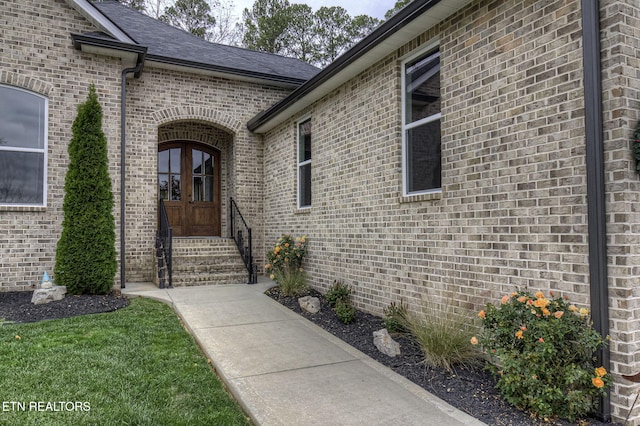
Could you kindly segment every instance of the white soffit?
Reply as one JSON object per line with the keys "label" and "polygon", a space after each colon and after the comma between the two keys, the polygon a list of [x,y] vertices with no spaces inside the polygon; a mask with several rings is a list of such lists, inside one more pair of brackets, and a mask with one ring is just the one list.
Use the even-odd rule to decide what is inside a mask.
{"label": "white soffit", "polygon": [[100,29],[114,37],[119,41],[132,44],[137,44],[131,38],[112,22],[103,15],[86,0],[66,0],[67,3],[73,8],[80,13],[92,23]]}
{"label": "white soffit", "polygon": [[[417,18],[407,23],[352,63],[346,66],[328,80],[297,101],[281,111],[255,130],[256,133],[265,133],[295,114],[333,91],[410,41],[444,20],[473,1],[474,0],[442,0]],[[354,48],[360,48],[358,43]]]}

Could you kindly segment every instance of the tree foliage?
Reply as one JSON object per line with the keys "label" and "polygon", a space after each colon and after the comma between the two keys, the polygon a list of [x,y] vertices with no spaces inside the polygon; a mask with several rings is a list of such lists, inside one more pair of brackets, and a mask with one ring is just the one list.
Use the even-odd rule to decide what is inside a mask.
{"label": "tree foliage", "polygon": [[144,11],[146,6],[146,1],[144,0],[118,0],[119,2],[133,9],[140,11]]}
{"label": "tree foliage", "polygon": [[390,18],[396,13],[402,9],[407,5],[413,1],[414,0],[398,0],[395,4],[393,8],[389,10],[385,13],[385,19],[389,19]]}
{"label": "tree foliage", "polygon": [[252,8],[243,10],[243,44],[246,48],[294,57],[319,66],[324,66],[334,60],[365,36],[381,21],[366,15],[360,15],[352,18],[344,8],[338,6],[330,7],[322,7],[315,12],[307,4],[290,4],[288,0],[256,0]]}
{"label": "tree foliage", "polygon": [[117,267],[115,245],[115,224],[112,211],[114,204],[108,167],[107,142],[102,129],[102,111],[94,86],[90,85],[88,99],[79,106],[77,116],[72,125],[72,138],[68,146],[69,158],[69,166],[65,181],[65,194],[63,204],[64,219],[62,225],[63,229],[57,248],[54,275],[56,284],[67,286],[67,291],[72,294],[106,294],[112,288]]}
{"label": "tree foliage", "polygon": [[211,14],[211,6],[204,0],[177,0],[174,4],[166,9],[164,14],[159,18],[173,26],[180,28],[202,38],[207,38],[207,36],[212,30],[216,22],[214,17]]}

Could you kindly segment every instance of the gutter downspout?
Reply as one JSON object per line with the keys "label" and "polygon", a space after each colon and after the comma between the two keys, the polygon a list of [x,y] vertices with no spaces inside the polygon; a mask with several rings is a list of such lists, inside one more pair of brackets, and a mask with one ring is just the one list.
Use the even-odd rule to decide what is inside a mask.
{"label": "gutter downspout", "polygon": [[143,68],[146,54],[137,55],[138,57],[135,68],[127,68],[122,71],[121,80],[121,153],[120,171],[121,173],[120,186],[120,285],[121,289],[125,289],[125,221],[125,199],[126,163],[126,75],[130,73],[135,73],[133,78],[139,78]]}
{"label": "gutter downspout", "polygon": [[[582,8],[583,58],[585,114],[588,228],[590,296],[593,327],[604,339],[609,333],[608,287],[605,196],[602,107],[602,86],[600,48],[600,9],[598,0],[581,0]],[[609,421],[611,417],[609,394],[600,398],[598,416],[605,421]],[[610,371],[610,354],[608,348],[602,348],[597,354],[598,363]]]}

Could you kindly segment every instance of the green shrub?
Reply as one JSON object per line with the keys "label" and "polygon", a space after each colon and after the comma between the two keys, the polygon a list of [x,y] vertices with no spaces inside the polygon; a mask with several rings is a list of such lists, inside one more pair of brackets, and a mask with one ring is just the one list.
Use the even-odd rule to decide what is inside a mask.
{"label": "green shrub", "polygon": [[425,363],[431,366],[444,369],[451,372],[455,366],[469,367],[477,363],[480,359],[481,354],[470,342],[475,329],[471,326],[469,316],[455,312],[453,306],[449,303],[441,304],[425,305],[422,315],[408,314],[401,320],[402,324],[417,341],[423,353]]}
{"label": "green shrub", "polygon": [[112,212],[114,204],[108,167],[107,142],[102,129],[102,110],[93,85],[91,84],[87,101],[79,106],[77,116],[72,125],[72,138],[68,146],[69,156],[69,167],[65,179],[63,207],[64,217],[62,224],[62,234],[57,246],[54,276],[56,284],[65,286],[70,294],[107,294],[113,286],[115,273],[117,269],[115,243],[115,224]]}
{"label": "green shrub", "polygon": [[278,277],[283,275],[288,271],[301,269],[303,260],[306,254],[306,236],[299,237],[294,239],[289,235],[286,234],[279,237],[273,249],[267,253],[267,258],[268,262],[265,266],[265,271],[270,274],[270,278],[277,281]]}
{"label": "green shrub", "polygon": [[335,280],[325,295],[325,298],[330,306],[334,308],[336,307],[338,301],[342,300],[345,301],[350,302],[350,297],[351,291],[349,286],[340,281]]}
{"label": "green shrub", "polygon": [[284,296],[293,297],[302,295],[307,292],[308,286],[306,283],[306,273],[300,269],[292,269],[284,272],[276,272],[276,280],[280,285],[280,291]]}
{"label": "green shrub", "polygon": [[340,321],[344,323],[344,324],[348,324],[352,322],[355,318],[356,311],[354,307],[353,307],[348,299],[338,299],[335,304],[334,310]]}
{"label": "green shrub", "polygon": [[548,299],[541,291],[534,295],[521,291],[502,298],[500,306],[489,304],[478,314],[483,321],[484,330],[479,339],[472,339],[472,343],[480,342],[497,363],[493,369],[498,378],[497,387],[508,402],[543,418],[556,416],[574,421],[589,414],[595,407],[597,397],[604,394],[613,380],[603,367],[596,368],[594,352],[605,344],[604,340],[591,326],[587,308],[578,309],[560,297]]}
{"label": "green shrub", "polygon": [[408,306],[401,301],[398,305],[396,302],[391,302],[391,304],[383,310],[384,315],[383,320],[386,329],[391,333],[404,333],[408,331],[405,326],[408,313]]}

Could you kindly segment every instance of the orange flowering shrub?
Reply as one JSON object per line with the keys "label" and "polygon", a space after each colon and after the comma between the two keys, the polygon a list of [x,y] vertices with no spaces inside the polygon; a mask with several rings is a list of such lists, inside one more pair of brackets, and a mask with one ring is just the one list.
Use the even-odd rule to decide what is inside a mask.
{"label": "orange flowering shrub", "polygon": [[493,369],[497,376],[497,387],[508,402],[543,418],[560,417],[574,421],[578,418],[584,417],[593,411],[598,396],[603,395],[611,384],[612,380],[604,367],[596,367],[594,354],[597,349],[604,345],[605,341],[591,326],[586,307],[579,309],[568,303],[566,299],[551,295],[548,299],[542,291],[533,294],[521,291],[501,298],[499,306],[489,304],[479,314],[483,324],[483,334],[472,341],[480,344],[496,361]]}
{"label": "orange flowering shrub", "polygon": [[306,254],[306,236],[299,237],[294,239],[289,235],[284,234],[278,239],[273,249],[267,253],[267,259],[268,263],[265,266],[265,271],[270,275],[272,279],[277,278],[279,275],[286,274],[290,271],[301,269],[302,262]]}

